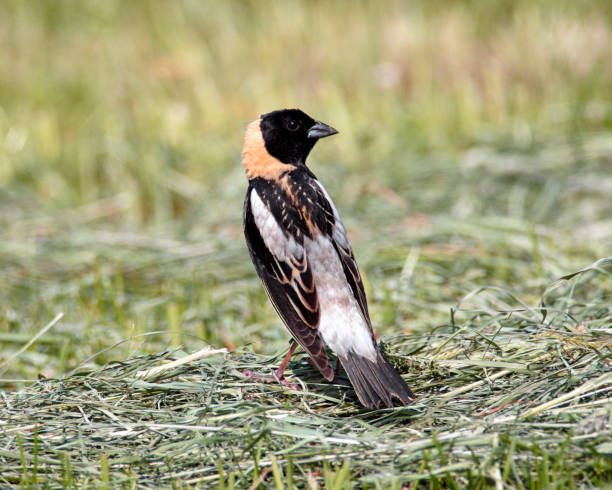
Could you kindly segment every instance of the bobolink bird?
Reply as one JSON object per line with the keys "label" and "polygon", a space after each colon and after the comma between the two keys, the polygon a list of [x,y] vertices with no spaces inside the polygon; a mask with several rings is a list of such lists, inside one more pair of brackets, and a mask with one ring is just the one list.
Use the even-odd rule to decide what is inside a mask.
{"label": "bobolink bird", "polygon": [[335,373],[324,347],[324,343],[337,354],[361,403],[366,407],[393,406],[393,398],[405,405],[414,399],[414,395],[401,377],[382,355],[376,343],[369,315],[365,293],[359,270],[339,214],[326,190],[304,163],[318,139],[337,134],[336,130],[326,124],[316,121],[297,108],[269,112],[247,126],[242,154],[244,167],[249,183],[243,210],[244,231],[251,258],[268,296],[276,311],[295,339],[276,374],[282,381],[284,369],[298,343],[311,357],[313,363],[327,380],[332,381]]}

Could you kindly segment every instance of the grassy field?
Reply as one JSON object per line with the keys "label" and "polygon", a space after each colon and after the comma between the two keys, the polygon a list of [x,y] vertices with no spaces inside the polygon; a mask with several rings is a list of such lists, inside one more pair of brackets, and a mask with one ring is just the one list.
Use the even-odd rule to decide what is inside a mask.
{"label": "grassy field", "polygon": [[[434,488],[568,488],[602,486],[611,481],[612,274],[609,261],[595,262],[612,254],[612,10],[608,2],[529,1],[403,2],[224,2],[86,1],[22,2],[0,2],[0,341],[0,485],[147,487],[399,488],[429,485]],[[361,410],[348,387],[324,383],[301,356],[291,363],[288,371],[302,390],[255,384],[240,375],[244,369],[270,370],[288,348],[288,335],[269,305],[253,269],[242,238],[241,213],[246,180],[239,160],[244,127],[261,113],[284,107],[298,107],[341,131],[315,148],[309,165],[327,187],[341,211],[365,279],[374,324],[389,355],[419,397],[415,406],[371,412]],[[559,282],[555,280],[594,264],[590,270]]]}

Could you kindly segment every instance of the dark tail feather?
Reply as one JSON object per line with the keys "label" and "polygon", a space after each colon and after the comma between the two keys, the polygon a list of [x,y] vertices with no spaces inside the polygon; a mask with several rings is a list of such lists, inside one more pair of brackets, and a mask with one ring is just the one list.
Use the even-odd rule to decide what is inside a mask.
{"label": "dark tail feather", "polygon": [[392,367],[378,350],[375,362],[351,352],[346,357],[338,356],[360,401],[367,408],[377,408],[382,404],[387,407],[393,407],[393,397],[405,405],[413,401],[415,396],[396,370]]}

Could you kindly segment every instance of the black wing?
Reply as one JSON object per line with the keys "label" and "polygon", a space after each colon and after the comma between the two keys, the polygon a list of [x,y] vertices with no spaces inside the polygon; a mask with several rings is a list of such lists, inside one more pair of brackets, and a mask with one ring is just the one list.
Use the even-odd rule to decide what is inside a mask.
{"label": "black wing", "polygon": [[334,376],[334,372],[317,329],[320,315],[319,303],[314,280],[303,245],[303,236],[300,244],[300,237],[285,237],[286,241],[293,240],[290,247],[285,247],[281,250],[272,250],[267,247],[255,222],[250,197],[255,190],[250,186],[245,199],[243,214],[244,233],[251,258],[268,296],[276,311],[295,339],[306,351],[325,378],[331,381]]}

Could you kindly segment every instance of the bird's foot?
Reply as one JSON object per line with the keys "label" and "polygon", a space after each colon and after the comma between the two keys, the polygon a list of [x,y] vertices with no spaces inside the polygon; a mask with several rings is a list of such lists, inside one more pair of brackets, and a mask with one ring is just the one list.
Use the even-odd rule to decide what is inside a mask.
{"label": "bird's foot", "polygon": [[296,390],[301,390],[299,386],[287,379],[282,376],[263,376],[256,373],[250,370],[244,370],[243,373],[246,376],[257,382],[269,384],[278,383],[291,389]]}

